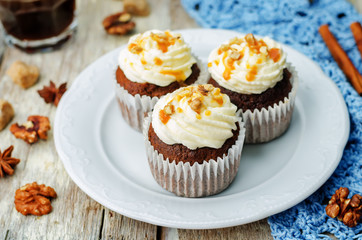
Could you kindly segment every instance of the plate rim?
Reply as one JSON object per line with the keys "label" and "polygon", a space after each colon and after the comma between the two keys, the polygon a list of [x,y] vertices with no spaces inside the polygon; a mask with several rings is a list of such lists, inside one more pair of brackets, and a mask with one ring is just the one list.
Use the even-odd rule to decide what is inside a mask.
{"label": "plate rim", "polygon": [[[215,220],[202,222],[194,226],[189,226],[189,220],[186,224],[179,221],[173,221],[169,219],[164,219],[154,216],[140,214],[136,214],[132,212],[124,211],[120,212],[119,209],[110,204],[99,196],[93,192],[89,190],[87,185],[74,173],[72,167],[65,162],[68,157],[61,145],[60,141],[60,123],[61,113],[65,104],[64,104],[73,92],[72,88],[75,83],[81,79],[82,74],[90,69],[97,62],[105,59],[122,46],[105,54],[92,63],[79,74],[69,90],[64,95],[59,104],[56,114],[54,124],[54,135],[55,145],[58,153],[68,174],[75,183],[89,196],[106,207],[114,211],[131,218],[157,225],[168,227],[172,227],[190,229],[209,229],[234,226],[258,220],[269,216],[287,209],[297,204],[305,199],[318,189],[331,176],[338,165],[342,157],[344,147],[347,142],[350,128],[348,111],[343,97],[335,83],[327,76],[326,76],[317,63],[316,63],[303,54],[294,49],[293,50],[304,56],[315,65],[322,76],[329,81],[338,94],[339,100],[342,100],[343,119],[346,124],[345,131],[339,145],[340,148],[335,158],[340,160],[332,162],[335,164],[330,165],[328,173],[323,176],[321,180],[304,192],[305,197],[296,201],[289,201],[289,204],[285,204],[269,210],[266,217],[264,213],[262,217],[257,214],[251,217],[247,221],[231,219],[228,221],[223,220],[219,222],[215,221]],[[242,35],[242,33],[230,30],[214,29],[201,29],[198,28],[194,29],[176,30],[184,34],[188,32],[195,33],[200,33],[200,31],[210,31],[223,33],[227,32],[230,34]],[[109,97],[107,104],[112,101],[112,97]],[[292,49],[289,45],[288,48]]]}

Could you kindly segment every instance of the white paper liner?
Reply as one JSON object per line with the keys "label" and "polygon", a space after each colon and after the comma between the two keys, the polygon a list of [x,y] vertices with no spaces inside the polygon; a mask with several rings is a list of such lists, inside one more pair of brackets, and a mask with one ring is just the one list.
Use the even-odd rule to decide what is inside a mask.
{"label": "white paper liner", "polygon": [[[129,93],[128,91],[118,84],[115,75],[114,80],[116,87],[116,95],[121,111],[122,115],[124,119],[131,127],[140,132],[142,132],[142,129],[144,117],[148,112],[152,111],[155,105],[159,99],[158,97],[152,97],[144,95],[142,96],[138,94],[134,96]],[[206,68],[202,62],[198,58],[193,55],[197,61],[197,65],[200,71],[198,79],[196,80],[194,84],[203,84],[207,82],[208,78],[208,72]]]}
{"label": "white paper liner", "polygon": [[152,120],[151,113],[148,116],[144,121],[143,132],[145,143],[147,156],[150,168],[153,176],[159,185],[165,189],[179,196],[186,197],[202,197],[216,194],[227,188],[234,179],[237,173],[240,161],[245,135],[245,129],[241,117],[238,121],[240,128],[238,137],[234,145],[228,150],[227,155],[224,154],[222,158],[218,157],[216,160],[211,159],[200,164],[196,162],[191,166],[189,162],[186,163],[180,162],[177,165],[174,160],[170,163],[168,159],[165,160],[162,154],[158,153],[151,144],[148,138],[149,127]]}
{"label": "white paper liner", "polygon": [[268,109],[264,108],[260,110],[256,109],[254,111],[248,110],[241,113],[241,115],[245,124],[246,132],[245,143],[258,143],[267,142],[272,140],[278,137],[284,133],[289,127],[292,116],[296,94],[298,86],[298,78],[297,73],[294,67],[289,63],[287,63],[287,68],[291,74],[290,83],[291,81],[292,88],[288,96],[284,98],[284,101],[281,101],[277,104],[276,102],[273,106],[269,106]]}

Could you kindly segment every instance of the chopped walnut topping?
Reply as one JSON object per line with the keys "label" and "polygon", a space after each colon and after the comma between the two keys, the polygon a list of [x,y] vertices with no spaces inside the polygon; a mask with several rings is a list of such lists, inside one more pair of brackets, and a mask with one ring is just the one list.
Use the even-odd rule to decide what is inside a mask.
{"label": "chopped walnut topping", "polygon": [[351,207],[356,208],[360,207],[361,205],[362,197],[360,195],[357,194],[353,195],[353,196],[350,203],[351,205]]}
{"label": "chopped walnut topping", "polygon": [[175,44],[176,42],[180,37],[180,35],[171,35],[171,33],[167,31],[163,32],[157,33],[150,32],[150,37],[152,40],[157,42],[157,48],[163,52],[167,52],[168,51],[168,47]]}
{"label": "chopped walnut topping", "polygon": [[202,105],[202,103],[199,97],[198,97],[194,99],[193,99],[190,104],[191,109],[196,112],[199,113]]}
{"label": "chopped walnut topping", "polygon": [[198,85],[198,90],[202,95],[207,96],[209,91],[209,89],[208,91],[205,87],[205,85]]}
{"label": "chopped walnut topping", "polygon": [[151,37],[157,39],[158,42],[160,43],[164,43],[168,42],[168,38],[167,35],[166,35],[163,33],[151,33]]}
{"label": "chopped walnut topping", "polygon": [[243,42],[243,40],[237,37],[235,37],[229,41],[229,44],[232,45],[234,44],[239,45]]}
{"label": "chopped walnut topping", "polygon": [[262,46],[261,48],[260,46],[260,52],[264,54],[267,54],[267,47],[266,46]]}
{"label": "chopped walnut topping", "polygon": [[222,51],[224,51],[224,52],[228,50],[230,47],[228,44],[222,44],[219,49]]}
{"label": "chopped walnut topping", "polygon": [[160,110],[159,115],[160,120],[163,124],[167,124],[167,123],[169,120],[171,116],[175,111],[175,110],[174,106],[170,103],[169,103],[164,107],[165,108]]}
{"label": "chopped walnut topping", "polygon": [[203,85],[206,90],[208,91],[212,91],[214,89],[213,85],[209,84],[204,84],[206,85]]}
{"label": "chopped walnut topping", "polygon": [[362,207],[361,203],[362,197],[358,194],[353,195],[352,199],[347,199],[349,192],[348,188],[341,187],[340,189],[336,190],[335,194],[331,198],[331,199],[325,209],[327,215],[333,218],[337,217],[337,219],[343,222],[346,226],[353,227],[357,225],[361,218],[362,211]]}
{"label": "chopped walnut topping", "polygon": [[235,60],[239,60],[240,56],[241,57],[240,53],[236,51],[232,51],[229,56],[230,56],[231,59]]}
{"label": "chopped walnut topping", "polygon": [[246,40],[248,44],[253,45],[255,45],[257,42],[253,34],[251,33],[250,33],[245,36],[245,40]]}
{"label": "chopped walnut topping", "polygon": [[17,211],[24,215],[28,215],[30,214],[39,216],[47,214],[52,211],[52,207],[49,199],[57,197],[57,195],[54,189],[43,184],[39,185],[35,182],[31,183],[32,184],[27,184],[16,191],[15,196],[15,207]]}
{"label": "chopped walnut topping", "polygon": [[133,46],[135,47],[130,48],[130,52],[134,54],[138,54],[143,51],[143,48],[137,45]]}
{"label": "chopped walnut topping", "polygon": [[215,95],[219,95],[221,92],[220,88],[215,88],[213,92],[214,94]]}
{"label": "chopped walnut topping", "polygon": [[164,108],[164,110],[165,114],[170,115],[171,115],[175,112],[174,107],[173,105],[169,103],[170,104],[167,104]]}
{"label": "chopped walnut topping", "polygon": [[42,139],[46,140],[47,138],[47,131],[51,129],[50,124],[48,117],[33,115],[35,116],[29,116],[26,123],[22,125],[18,125],[17,123],[11,125],[10,130],[16,138],[22,139],[29,144],[37,142],[39,138]]}

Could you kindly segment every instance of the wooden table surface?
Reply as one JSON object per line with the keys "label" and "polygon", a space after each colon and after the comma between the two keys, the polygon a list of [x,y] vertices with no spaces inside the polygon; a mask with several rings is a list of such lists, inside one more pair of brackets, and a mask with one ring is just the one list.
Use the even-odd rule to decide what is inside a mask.
{"label": "wooden table surface", "polygon": [[[0,179],[0,239],[133,239],[273,239],[266,219],[244,225],[221,229],[205,230],[192,230],[176,229],[158,226],[134,220],[107,209],[86,195],[70,178],[66,172],[55,148],[52,129],[48,140],[29,145],[13,136],[9,130],[10,123],[0,134],[0,148],[3,152],[9,145],[15,145],[13,156],[22,159],[17,167],[14,175]],[[78,74],[87,66],[101,56],[127,42],[130,35],[120,37],[107,35],[103,29],[101,23],[104,17],[123,8],[121,1],[109,0],[77,0],[78,16],[78,30],[75,38],[60,50],[48,53],[27,54],[17,49],[6,46],[0,67],[0,99],[6,99],[12,104],[15,110],[15,116],[11,123],[24,123],[28,116],[37,114],[47,116],[53,125],[56,110],[55,106],[45,103],[36,92],[52,80],[58,85],[66,81],[70,87]],[[179,0],[150,0],[151,13],[148,17],[135,17],[136,27],[135,32],[143,32],[150,29],[171,29],[194,28],[199,26],[186,13],[180,4]],[[14,203],[15,190],[26,184],[34,181],[51,186],[56,190],[58,197],[52,201],[53,210],[50,214],[39,217],[35,216],[24,216],[15,210]],[[30,88],[25,90],[14,84],[6,74],[7,69],[15,60],[21,60],[27,63],[36,65],[40,68],[41,76],[37,84]]]}

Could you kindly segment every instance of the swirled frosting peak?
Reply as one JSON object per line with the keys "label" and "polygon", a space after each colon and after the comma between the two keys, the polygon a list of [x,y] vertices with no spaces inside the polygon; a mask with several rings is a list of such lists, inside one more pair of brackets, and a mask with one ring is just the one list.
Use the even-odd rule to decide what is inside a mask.
{"label": "swirled frosting peak", "polygon": [[196,63],[196,59],[192,56],[190,47],[186,44],[180,34],[173,33],[169,31],[151,30],[142,34],[138,34],[130,38],[129,42],[127,47],[121,50],[119,57],[119,66],[129,80],[139,83],[151,83],[162,87],[167,86],[173,82],[186,80],[192,73],[191,66]]}
{"label": "swirled frosting peak", "polygon": [[228,138],[233,136],[232,130],[236,130],[236,123],[238,120],[236,113],[237,107],[231,103],[228,96],[221,93],[219,88],[215,88],[209,84],[204,85],[194,85],[182,88],[175,91],[162,97],[157,103],[152,114],[152,125],[157,136],[164,142],[169,145],[176,144],[182,144],[190,149],[194,149],[203,147],[220,148]]}
{"label": "swirled frosting peak", "polygon": [[244,37],[232,39],[226,43],[215,49],[210,53],[208,61],[208,69],[213,79],[219,84],[225,88],[242,94],[259,94],[275,86],[275,84],[283,78],[283,69],[286,68],[286,54],[278,43],[268,37],[257,39],[251,34],[248,34]]}

